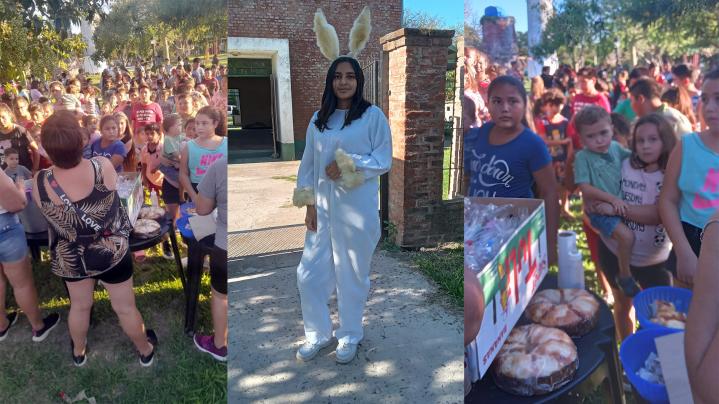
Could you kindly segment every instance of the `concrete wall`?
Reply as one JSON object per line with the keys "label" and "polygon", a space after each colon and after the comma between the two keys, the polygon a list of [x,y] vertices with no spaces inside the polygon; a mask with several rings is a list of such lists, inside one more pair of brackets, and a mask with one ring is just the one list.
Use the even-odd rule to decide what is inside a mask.
{"label": "concrete wall", "polygon": [[271,59],[273,76],[276,84],[276,94],[279,101],[277,110],[279,139],[282,159],[291,160],[295,158],[293,115],[292,88],[291,82],[289,40],[285,38],[277,38],[229,37],[228,42],[228,52],[230,57],[254,58]]}

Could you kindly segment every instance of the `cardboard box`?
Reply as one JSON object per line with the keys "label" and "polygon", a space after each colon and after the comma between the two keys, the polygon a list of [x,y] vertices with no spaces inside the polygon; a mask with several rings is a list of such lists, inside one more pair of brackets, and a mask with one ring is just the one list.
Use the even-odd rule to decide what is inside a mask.
{"label": "cardboard box", "polygon": [[144,203],[144,192],[140,175],[138,172],[122,172],[118,174],[118,179],[117,188],[121,204],[126,208],[131,224],[134,225],[139,215],[140,210]]}
{"label": "cardboard box", "polygon": [[495,198],[470,198],[469,203],[487,205],[513,205],[515,214],[522,210],[528,211],[529,215],[514,232],[509,240],[502,245],[496,257],[483,268],[477,275],[483,290],[485,301],[485,311],[478,336],[466,349],[467,364],[472,382],[483,377],[514,326],[517,322],[548,271],[547,256],[546,224],[544,200],[535,199]]}

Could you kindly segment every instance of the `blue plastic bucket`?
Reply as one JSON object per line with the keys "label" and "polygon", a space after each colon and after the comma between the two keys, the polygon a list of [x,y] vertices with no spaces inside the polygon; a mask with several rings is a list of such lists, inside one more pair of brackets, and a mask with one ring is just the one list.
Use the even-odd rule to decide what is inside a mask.
{"label": "blue plastic bucket", "polygon": [[659,404],[669,403],[668,394],[665,385],[648,382],[637,375],[638,370],[643,367],[648,356],[653,352],[657,355],[657,350],[655,342],[655,338],[665,335],[684,331],[675,329],[663,328],[643,329],[628,337],[622,344],[620,348],[619,357],[627,377],[638,393],[646,400],[652,403]]}
{"label": "blue plastic bucket", "polygon": [[652,303],[657,299],[672,302],[675,306],[677,311],[687,314],[692,297],[692,292],[687,289],[663,286],[645,289],[635,296],[633,300],[633,305],[635,309],[637,319],[642,329],[650,329],[655,328],[676,330],[673,328],[666,327],[651,321],[653,313]]}

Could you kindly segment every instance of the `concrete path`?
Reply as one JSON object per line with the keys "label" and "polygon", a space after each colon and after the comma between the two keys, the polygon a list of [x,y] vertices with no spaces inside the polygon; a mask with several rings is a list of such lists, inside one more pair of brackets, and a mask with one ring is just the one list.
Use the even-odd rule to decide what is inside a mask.
{"label": "concrete path", "polygon": [[281,161],[277,162],[243,164],[233,164],[228,166],[228,232],[251,230],[279,226],[304,223],[305,210],[292,206],[292,193],[295,186],[295,179],[299,165],[299,161]]}
{"label": "concrete path", "polygon": [[[270,261],[257,261],[240,269],[243,261],[231,263],[229,285],[229,311],[230,337],[228,371],[228,395],[230,403],[460,403],[463,399],[463,353],[462,344],[463,322],[462,310],[450,305],[445,297],[400,255],[378,251],[373,260],[371,277],[372,287],[364,316],[365,338],[358,351],[358,357],[348,365],[336,365],[334,353],[336,342],[311,361],[306,363],[295,360],[295,352],[303,341],[303,331],[299,295],[296,284],[296,267],[300,254],[292,254]],[[334,324],[337,328],[336,301],[334,297],[330,303]]]}

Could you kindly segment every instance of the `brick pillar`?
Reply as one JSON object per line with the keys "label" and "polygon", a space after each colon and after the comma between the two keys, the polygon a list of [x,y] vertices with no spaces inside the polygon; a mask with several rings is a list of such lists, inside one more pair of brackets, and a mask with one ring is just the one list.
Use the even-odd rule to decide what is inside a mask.
{"label": "brick pillar", "polygon": [[396,244],[405,247],[417,247],[436,243],[433,231],[432,220],[436,209],[442,198],[442,172],[444,129],[444,105],[448,50],[454,32],[450,30],[424,30],[403,28],[386,35],[380,39],[384,51],[388,53],[388,101],[389,121],[393,137],[393,166],[389,176],[389,220],[396,226],[397,232]]}

